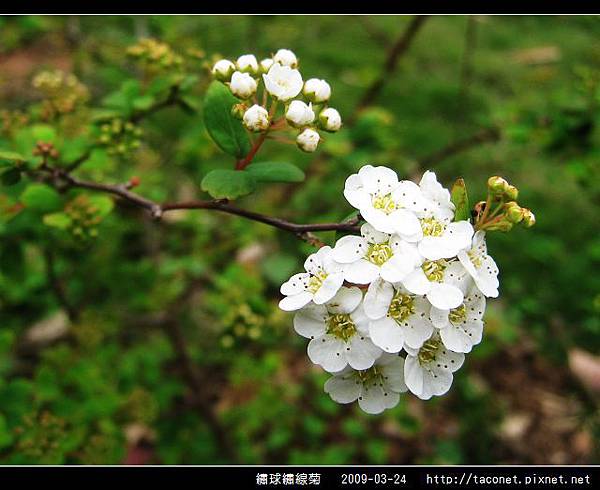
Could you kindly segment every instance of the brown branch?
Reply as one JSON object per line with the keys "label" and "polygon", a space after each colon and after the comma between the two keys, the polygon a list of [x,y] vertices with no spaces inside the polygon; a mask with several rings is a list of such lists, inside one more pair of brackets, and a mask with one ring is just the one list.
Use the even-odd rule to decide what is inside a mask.
{"label": "brown branch", "polygon": [[391,40],[386,33],[373,24],[371,17],[364,15],[358,15],[360,16],[353,17],[365,30],[373,40],[377,42],[381,47],[385,47],[390,44]]}
{"label": "brown branch", "polygon": [[369,86],[360,100],[356,108],[355,113],[361,109],[372,104],[386,82],[395,71],[399,60],[411,45],[416,35],[424,23],[429,17],[425,15],[418,15],[413,18],[406,29],[391,47],[387,54],[386,59],[379,77],[373,81],[371,85]]}
{"label": "brown branch", "polygon": [[77,309],[68,299],[61,280],[58,276],[56,271],[54,253],[49,247],[44,247],[43,252],[46,269],[46,273],[48,281],[48,284],[53,292],[59,305],[64,309],[71,322],[76,322],[79,318],[79,313]]}
{"label": "brown branch", "polygon": [[309,233],[323,231],[341,231],[358,232],[358,218],[338,223],[299,224],[282,219],[243,209],[230,204],[224,200],[200,200],[183,202],[163,203],[157,203],[131,191],[126,184],[107,184],[87,181],[74,177],[68,172],[59,168],[53,168],[46,166],[39,167],[51,175],[54,184],[59,187],[61,183],[67,187],[80,188],[111,194],[121,198],[125,201],[150,212],[152,216],[157,219],[161,218],[164,213],[175,210],[190,209],[214,210],[238,216],[265,224],[286,231],[291,232],[310,242],[315,242],[316,238]]}
{"label": "brown branch", "polygon": [[445,147],[419,160],[420,166],[430,168],[438,164],[442,161],[450,157],[474,147],[485,143],[498,141],[501,135],[499,129],[495,127],[491,127],[483,129],[469,137],[449,144]]}

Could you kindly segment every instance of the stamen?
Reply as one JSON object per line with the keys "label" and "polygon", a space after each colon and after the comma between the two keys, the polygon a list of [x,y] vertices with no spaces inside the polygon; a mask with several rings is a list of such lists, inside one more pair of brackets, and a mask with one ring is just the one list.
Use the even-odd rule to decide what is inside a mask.
{"label": "stamen", "polygon": [[403,322],[410,316],[415,312],[414,302],[414,298],[407,294],[403,294],[399,292],[396,292],[391,302],[388,312],[389,316],[394,319],[398,323]]}
{"label": "stamen", "polygon": [[424,236],[432,236],[437,237],[442,235],[446,228],[446,226],[444,223],[437,220],[433,217],[428,217],[430,218],[425,218],[420,220],[421,225]]}
{"label": "stamen", "polygon": [[454,324],[459,324],[465,321],[466,319],[466,309],[464,303],[457,308],[451,310],[449,314],[449,320]]}
{"label": "stamen", "polygon": [[326,333],[334,336],[346,342],[352,337],[354,336],[357,330],[354,322],[348,314],[334,314],[328,316],[327,323],[327,329]]}
{"label": "stamen", "polygon": [[442,282],[444,278],[444,272],[448,264],[444,259],[441,259],[436,261],[427,261],[422,264],[422,269],[428,279],[433,282]]}
{"label": "stamen", "polygon": [[314,294],[318,291],[324,281],[328,275],[328,274],[321,270],[319,270],[316,274],[311,276],[308,282],[307,289],[310,292]]}
{"label": "stamen", "polygon": [[388,242],[384,243],[370,244],[365,258],[371,262],[375,264],[380,266],[392,257],[393,253],[391,247]]}
{"label": "stamen", "polygon": [[423,345],[420,349],[418,355],[419,362],[422,364],[426,364],[431,362],[436,359],[437,353],[441,344],[441,341],[437,339],[428,339]]}
{"label": "stamen", "polygon": [[384,195],[386,196],[378,195],[374,196],[372,202],[374,208],[377,209],[382,210],[384,213],[389,215],[399,207],[394,201],[391,196],[391,194]]}

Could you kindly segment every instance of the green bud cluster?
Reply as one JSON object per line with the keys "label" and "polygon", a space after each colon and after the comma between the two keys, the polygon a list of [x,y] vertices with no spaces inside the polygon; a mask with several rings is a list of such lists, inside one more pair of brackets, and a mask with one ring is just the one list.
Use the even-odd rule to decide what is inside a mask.
{"label": "green bud cluster", "polygon": [[225,331],[221,339],[221,343],[223,347],[229,348],[234,346],[236,342],[247,340],[254,341],[258,339],[262,336],[265,323],[265,318],[255,313],[247,303],[243,303],[236,308],[230,311],[223,319],[223,323],[225,326]]}
{"label": "green bud cluster", "polygon": [[143,130],[130,121],[124,121],[120,118],[116,118],[109,122],[104,124],[100,127],[101,133],[97,140],[99,144],[106,147],[108,154],[124,156],[138,149],[141,145],[141,137],[143,134]]}
{"label": "green bud cluster", "polygon": [[44,99],[42,102],[42,118],[47,120],[59,115],[71,113],[84,104],[89,98],[89,92],[86,86],[81,83],[75,75],[69,73],[65,73],[60,70],[53,71],[44,71],[35,76],[32,82],[33,87],[42,93]]}
{"label": "green bud cluster", "polygon": [[142,64],[145,69],[156,72],[172,70],[181,68],[183,64],[183,57],[179,55],[167,44],[151,38],[140,39],[138,43],[127,48],[127,54],[134,59]]}
{"label": "green bud cluster", "polygon": [[[507,182],[504,178],[497,176],[493,176],[488,179],[487,185],[488,189],[488,199],[477,204],[474,209],[475,223],[477,229],[484,229],[487,231],[497,231],[508,232],[517,224],[521,224],[526,227],[532,227],[535,223],[535,216],[529,209],[521,207],[517,202],[519,192],[517,188]],[[485,209],[488,205],[491,209]]]}
{"label": "green bud cluster", "polygon": [[86,195],[80,195],[65,205],[64,213],[70,218],[71,223],[67,231],[71,233],[76,240],[84,243],[98,236],[98,231],[97,227],[103,219],[99,214],[99,210],[89,199]]}

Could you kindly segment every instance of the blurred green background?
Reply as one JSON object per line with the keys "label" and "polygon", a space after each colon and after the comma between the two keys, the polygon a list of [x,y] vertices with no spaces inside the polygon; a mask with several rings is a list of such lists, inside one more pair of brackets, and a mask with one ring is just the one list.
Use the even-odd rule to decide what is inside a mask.
{"label": "blurred green background", "polygon": [[[537,226],[488,236],[489,249],[501,269],[501,297],[489,302],[483,341],[468,357],[448,395],[426,402],[405,394],[396,408],[376,417],[334,402],[321,390],[327,375],[308,361],[305,341],[292,331],[292,316],[278,310],[279,286],[314,248],[285,232],[239,218],[206,211],[176,211],[157,223],[141,210],[117,203],[114,208],[86,190],[32,197],[31,178],[0,188],[0,463],[78,464],[161,463],[169,464],[252,463],[330,464],[485,463],[598,463],[600,359],[599,283],[600,19],[596,17],[432,17],[425,20],[372,103],[356,112],[358,101],[381,72],[387,53],[412,21],[411,17],[263,16],[114,17],[0,17],[0,148],[30,155],[36,139],[54,140],[65,161],[73,161],[93,144],[101,112],[148,108],[167,76],[179,71],[189,78],[185,104],[160,110],[139,122],[140,142],[120,153],[101,145],[75,173],[80,177],[105,182],[123,182],[135,175],[141,182],[136,191],[155,200],[182,200],[203,197],[199,183],[208,170],[232,167],[231,158],[220,152],[203,130],[201,98],[213,60],[254,52],[260,60],[283,46],[297,53],[304,78],[326,78],[334,88],[331,102],[347,123],[340,133],[329,135],[315,154],[304,154],[293,147],[268,141],[259,159],[289,161],[306,170],[306,183],[271,185],[237,203],[242,207],[304,223],[341,220],[352,210],[341,195],[346,177],[366,163],[390,165],[404,178],[417,179],[429,167],[447,187],[459,176],[465,177],[472,203],[484,198],[486,177],[501,174],[520,189],[520,203],[536,212]],[[161,66],[146,66],[126,54],[127,48],[148,37],[167,44]],[[57,93],[35,78],[42,71],[59,69],[78,76]],[[43,214],[58,209],[82,220],[81,233],[44,219]],[[90,206],[105,209],[91,225],[82,217]],[[323,240],[333,242],[333,233],[323,233]]]}

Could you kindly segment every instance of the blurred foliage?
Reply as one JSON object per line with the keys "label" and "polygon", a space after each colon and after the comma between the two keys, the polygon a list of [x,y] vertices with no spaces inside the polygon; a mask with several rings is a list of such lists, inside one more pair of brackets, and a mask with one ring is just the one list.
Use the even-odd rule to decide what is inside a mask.
{"label": "blurred foliage", "polygon": [[[279,283],[297,270],[312,247],[293,236],[240,218],[202,211],[177,212],[156,223],[142,212],[84,190],[57,191],[30,178],[30,172],[45,159],[66,166],[81,164],[76,175],[96,181],[135,183],[136,191],[154,200],[183,200],[202,195],[201,181],[211,170],[231,168],[232,158],[222,153],[205,132],[201,104],[213,60],[251,52],[266,56],[282,46],[296,51],[304,74],[329,80],[341,116],[347,123],[360,96],[379,73],[387,48],[410,20],[403,17],[348,18],[343,24],[335,17],[8,17],[0,18],[0,312],[0,463],[118,463],[128,460],[133,448],[149,444],[157,462],[168,463],[228,463],[213,424],[189,398],[197,395],[216,408],[217,419],[236,448],[239,462],[309,464],[550,462],[538,458],[566,451],[559,462],[592,462],[598,452],[568,453],[576,449],[532,446],[531,453],[520,453],[502,438],[503,422],[516,410],[534,410],[531,403],[516,407],[512,391],[529,389],[503,380],[504,375],[520,374],[532,388],[539,383],[580,404],[575,430],[598,437],[598,407],[568,375],[567,352],[574,347],[600,353],[600,311],[598,218],[600,138],[600,20],[594,17],[476,17],[476,46],[465,54],[465,17],[436,17],[428,20],[378,98],[312,156],[270,141],[261,151],[261,160],[294,163],[306,173],[306,183],[263,185],[238,205],[300,222],[340,221],[351,211],[341,194],[346,177],[366,162],[390,165],[407,178],[419,177],[421,159],[486,127],[499,128],[501,141],[475,146],[431,165],[448,187],[459,175],[465,179],[472,204],[483,198],[488,175],[500,174],[519,187],[521,201],[537,214],[535,228],[490,236],[488,244],[501,270],[501,298],[490,303],[484,339],[459,373],[449,396],[425,403],[412,399],[378,418],[333,402],[321,391],[326,375],[308,365],[304,342],[293,334],[291,316],[277,310]],[[210,382],[206,393],[193,393],[185,379],[168,331],[174,321],[183,332],[193,363]],[[529,342],[534,362],[551,367],[560,383],[529,373],[529,364],[503,362]],[[70,319],[56,316],[59,309],[69,309]]]}

